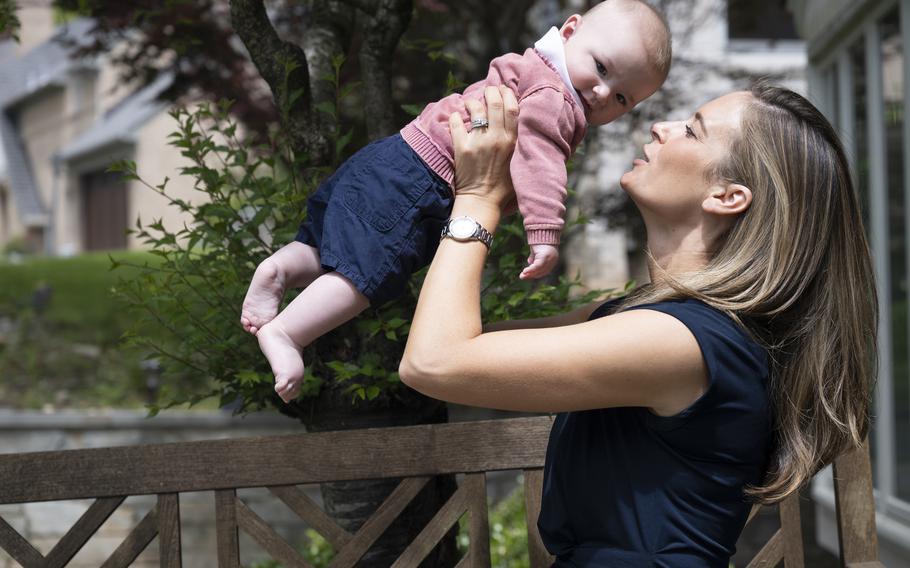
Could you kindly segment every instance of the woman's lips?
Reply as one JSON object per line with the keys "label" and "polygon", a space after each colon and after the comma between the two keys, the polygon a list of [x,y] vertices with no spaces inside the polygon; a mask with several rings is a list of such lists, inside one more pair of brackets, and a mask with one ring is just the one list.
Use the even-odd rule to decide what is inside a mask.
{"label": "woman's lips", "polygon": [[643,158],[637,158],[633,160],[633,164],[649,165],[650,161],[648,154],[646,146],[643,150]]}

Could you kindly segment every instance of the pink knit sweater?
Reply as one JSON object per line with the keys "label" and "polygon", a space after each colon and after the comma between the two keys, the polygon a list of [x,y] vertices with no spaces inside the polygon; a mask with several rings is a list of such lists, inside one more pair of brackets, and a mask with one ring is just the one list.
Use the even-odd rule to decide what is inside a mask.
{"label": "pink knit sweater", "polygon": [[516,94],[520,106],[518,139],[510,167],[513,184],[529,244],[558,244],[564,224],[567,175],[565,162],[574,152],[584,137],[586,129],[584,111],[578,105],[555,69],[535,49],[527,49],[524,54],[506,54],[491,61],[487,78],[467,87],[462,94],[453,94],[426,106],[420,115],[401,130],[403,138],[431,168],[451,185],[454,178],[454,157],[447,117],[454,112],[461,112],[467,125],[469,121],[463,102],[464,98],[483,99],[483,88],[489,85],[508,85]]}

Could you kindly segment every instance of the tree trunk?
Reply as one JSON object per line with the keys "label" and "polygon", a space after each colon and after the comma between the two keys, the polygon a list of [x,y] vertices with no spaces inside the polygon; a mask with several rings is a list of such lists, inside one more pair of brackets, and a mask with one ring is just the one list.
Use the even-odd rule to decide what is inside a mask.
{"label": "tree trunk", "polygon": [[[351,395],[338,388],[325,388],[317,399],[305,403],[303,423],[310,432],[439,423],[447,422],[447,409],[445,403],[425,397],[406,388],[396,396],[382,395],[368,404],[352,405]],[[363,557],[356,566],[367,568],[385,568],[393,564],[395,560],[420,532],[456,489],[454,475],[436,476],[428,483]],[[326,512],[345,530],[355,533],[398,485],[400,479],[324,483],[321,488]],[[420,565],[424,568],[446,568],[454,566],[458,560],[456,542],[457,524]],[[395,438],[389,438],[388,445],[395,444]]]}
{"label": "tree trunk", "polygon": [[[356,20],[365,39],[360,55],[364,87],[369,94],[365,102],[365,114],[371,140],[396,131],[389,69],[396,46],[410,20],[412,0],[349,0],[315,3],[304,49],[281,39],[272,25],[262,0],[230,0],[233,27],[248,50],[255,65],[270,87],[295,155],[308,157],[312,165],[329,165],[333,156],[331,136],[337,126],[317,105],[334,99],[334,91],[323,78],[332,68],[332,56],[345,51],[350,39],[350,25]],[[390,393],[384,392],[374,400],[354,405],[343,384],[330,380],[323,387],[318,397],[278,408],[286,414],[298,416],[310,432],[447,422],[446,403],[427,398],[403,386]],[[439,476],[430,482],[403,511],[359,562],[358,566],[384,568],[390,566],[454,492],[456,488],[454,476]],[[325,483],[321,487],[326,512],[347,531],[355,533],[395,488],[401,480]],[[361,349],[375,349],[349,325],[323,336],[316,345],[319,361],[348,360]],[[449,568],[458,561],[455,526],[421,565],[427,568]],[[384,365],[397,365],[401,351],[400,346],[380,354]],[[360,17],[349,18],[355,9]]]}

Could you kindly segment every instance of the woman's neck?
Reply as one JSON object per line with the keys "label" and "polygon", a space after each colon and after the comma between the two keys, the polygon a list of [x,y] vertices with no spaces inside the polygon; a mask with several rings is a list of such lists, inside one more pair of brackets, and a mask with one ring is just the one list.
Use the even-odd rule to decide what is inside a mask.
{"label": "woman's neck", "polygon": [[708,246],[699,234],[692,232],[681,237],[677,235],[666,235],[652,236],[650,233],[647,242],[651,257],[648,262],[648,270],[652,282],[659,281],[662,273],[673,275],[696,272],[704,268],[710,260],[711,254]]}

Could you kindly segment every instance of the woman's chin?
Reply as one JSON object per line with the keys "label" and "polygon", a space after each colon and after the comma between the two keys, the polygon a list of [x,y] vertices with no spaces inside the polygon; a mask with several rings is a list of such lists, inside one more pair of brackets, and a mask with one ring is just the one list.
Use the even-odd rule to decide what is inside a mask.
{"label": "woman's chin", "polygon": [[620,177],[619,184],[622,189],[628,194],[630,194],[630,190],[634,185],[634,170],[628,170]]}

